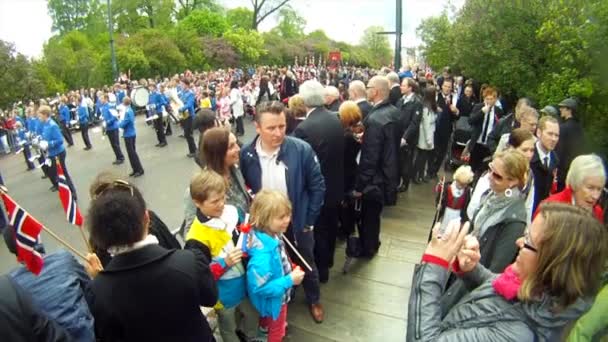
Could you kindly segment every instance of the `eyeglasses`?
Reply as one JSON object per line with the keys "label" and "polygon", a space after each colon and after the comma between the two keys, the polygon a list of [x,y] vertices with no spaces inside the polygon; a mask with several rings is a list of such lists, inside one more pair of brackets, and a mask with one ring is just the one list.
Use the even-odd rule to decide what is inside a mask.
{"label": "eyeglasses", "polygon": [[108,183],[103,183],[101,184],[95,189],[93,199],[94,199],[100,196],[105,192],[111,189],[117,189],[126,190],[130,192],[131,197],[135,196],[134,195],[133,184],[132,186],[129,182],[122,180],[118,179]]}
{"label": "eyeglasses", "polygon": [[491,174],[496,180],[501,181],[504,179],[504,176],[503,176],[496,172],[494,168],[493,163],[489,163],[489,169]]}
{"label": "eyeglasses", "polygon": [[535,253],[539,252],[538,251],[538,249],[533,246],[532,245],[532,244],[529,233],[529,229],[526,229],[524,233],[524,241],[523,248],[527,249]]}

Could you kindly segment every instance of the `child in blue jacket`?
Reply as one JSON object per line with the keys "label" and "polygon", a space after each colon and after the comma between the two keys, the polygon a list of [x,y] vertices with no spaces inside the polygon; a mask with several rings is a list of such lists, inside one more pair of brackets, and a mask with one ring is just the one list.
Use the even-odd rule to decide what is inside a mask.
{"label": "child in blue jacket", "polygon": [[268,342],[281,342],[285,334],[287,311],[287,305],[290,299],[290,290],[294,285],[298,285],[302,282],[305,273],[298,267],[293,268],[281,236],[287,229],[290,223],[292,210],[291,205],[287,197],[279,191],[263,190],[256,194],[250,210],[251,222],[255,228],[254,235],[248,252],[250,257],[247,268],[247,283],[250,300],[261,316],[260,325],[268,330]]}

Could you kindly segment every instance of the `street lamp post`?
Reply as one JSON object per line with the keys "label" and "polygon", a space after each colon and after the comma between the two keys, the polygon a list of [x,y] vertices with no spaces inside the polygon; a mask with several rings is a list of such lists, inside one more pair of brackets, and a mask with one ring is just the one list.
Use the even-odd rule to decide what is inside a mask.
{"label": "street lamp post", "polygon": [[402,27],[402,0],[396,0],[396,28],[394,32],[377,32],[377,34],[395,34],[396,38],[395,44],[394,63],[394,68],[397,72],[401,66],[401,49]]}
{"label": "street lamp post", "polygon": [[118,71],[115,52],[113,36],[113,24],[112,19],[111,4],[111,0],[107,0],[108,16],[108,20],[109,36],[110,40],[111,58],[113,77],[114,81],[118,80]]}

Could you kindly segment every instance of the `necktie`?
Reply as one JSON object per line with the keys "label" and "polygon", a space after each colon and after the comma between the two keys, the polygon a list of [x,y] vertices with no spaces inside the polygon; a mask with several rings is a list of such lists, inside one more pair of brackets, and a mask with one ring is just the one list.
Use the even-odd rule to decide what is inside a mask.
{"label": "necktie", "polygon": [[544,158],[544,163],[546,168],[549,169],[549,158],[550,157],[546,156]]}
{"label": "necktie", "polygon": [[482,133],[482,141],[480,141],[484,144],[486,144],[487,134],[488,136],[488,131],[490,120],[490,115],[492,115],[492,108],[490,108],[490,109],[486,115],[484,123],[484,125]]}

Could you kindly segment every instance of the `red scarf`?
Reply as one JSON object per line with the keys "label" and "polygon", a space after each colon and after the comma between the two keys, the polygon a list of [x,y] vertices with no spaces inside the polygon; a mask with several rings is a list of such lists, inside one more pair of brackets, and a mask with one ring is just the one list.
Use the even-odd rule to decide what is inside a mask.
{"label": "red scarf", "polygon": [[520,287],[522,282],[518,276],[513,270],[513,266],[509,265],[502,274],[501,274],[492,282],[495,292],[510,301],[516,299]]}

